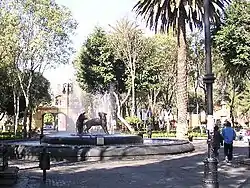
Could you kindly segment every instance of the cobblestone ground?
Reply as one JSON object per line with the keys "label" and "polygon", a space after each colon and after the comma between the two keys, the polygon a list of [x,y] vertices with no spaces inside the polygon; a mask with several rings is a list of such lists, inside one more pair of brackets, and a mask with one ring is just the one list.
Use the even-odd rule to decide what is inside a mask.
{"label": "cobblestone ground", "polygon": [[[196,148],[195,152],[177,155],[152,157],[143,160],[138,158],[120,161],[92,162],[84,162],[55,164],[47,174],[47,179],[46,183],[42,183],[42,172],[37,167],[37,163],[20,161],[12,161],[12,163],[20,167],[20,177],[15,188],[98,188],[173,188],[198,188],[202,187],[203,169],[203,160],[206,156],[206,141],[193,141]],[[239,165],[238,160],[247,156],[248,152],[247,144],[240,142],[235,143],[234,157],[235,161],[230,165],[223,162],[219,162],[219,174],[220,188],[245,188],[250,187],[250,173],[247,165]],[[221,159],[223,155],[223,152],[221,148]]]}

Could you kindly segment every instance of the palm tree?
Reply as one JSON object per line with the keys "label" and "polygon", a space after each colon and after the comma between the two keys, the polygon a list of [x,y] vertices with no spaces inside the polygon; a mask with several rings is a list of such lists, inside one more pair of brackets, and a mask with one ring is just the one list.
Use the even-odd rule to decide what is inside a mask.
{"label": "palm tree", "polygon": [[[203,28],[203,21],[204,15],[203,0],[138,0],[137,4],[135,5],[133,9],[136,13],[138,15],[142,16],[146,21],[147,25],[156,32],[159,30],[168,32],[171,27],[174,30],[177,37],[178,45],[177,73],[177,107],[178,111],[177,128],[177,137],[184,137],[187,132],[187,60],[187,39],[186,41],[187,23],[191,30],[195,27]],[[231,1],[229,0],[210,0],[210,19],[213,24],[217,25],[221,23],[221,19],[220,18],[225,9],[225,5]]]}

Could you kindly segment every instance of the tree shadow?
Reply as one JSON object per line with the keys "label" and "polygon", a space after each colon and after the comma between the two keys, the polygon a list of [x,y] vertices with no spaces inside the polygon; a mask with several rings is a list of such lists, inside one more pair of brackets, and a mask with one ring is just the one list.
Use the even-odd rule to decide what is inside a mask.
{"label": "tree shadow", "polygon": [[[83,162],[74,163],[58,167],[52,168],[48,172],[46,184],[42,185],[43,188],[54,187],[61,183],[63,187],[72,187],[76,188],[80,187],[97,188],[101,187],[114,188],[139,188],[143,187],[158,188],[202,188],[202,183],[204,168],[203,160],[205,159],[206,153],[197,154],[193,153],[179,155],[161,157],[153,159],[134,160],[97,162],[93,163]],[[218,166],[219,176],[220,188],[232,188],[237,187],[241,188],[250,186],[247,180],[249,177],[248,166],[242,166],[235,162],[233,164],[229,165],[221,161]],[[42,178],[42,174],[41,170],[28,170],[23,174],[30,178],[33,183],[36,182],[37,184],[41,183]],[[245,156],[248,151],[248,147],[235,147],[234,151],[235,151],[234,155],[236,160]],[[223,151],[221,148],[221,155]]]}

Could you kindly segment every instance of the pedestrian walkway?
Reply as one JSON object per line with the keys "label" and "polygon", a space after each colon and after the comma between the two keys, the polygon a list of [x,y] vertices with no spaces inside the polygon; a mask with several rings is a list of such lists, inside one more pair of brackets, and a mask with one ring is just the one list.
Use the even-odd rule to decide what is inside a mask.
{"label": "pedestrian walkway", "polygon": [[[94,163],[78,162],[65,165],[63,164],[53,167],[47,174],[47,180],[45,184],[42,183],[42,173],[40,169],[36,168],[37,164],[35,164],[33,169],[29,163],[29,167],[21,166],[19,184],[14,188],[86,188],[143,188],[141,187],[150,188],[202,188],[203,170],[203,160],[205,160],[207,148],[206,141],[195,141],[196,151],[191,153],[169,156],[161,156],[140,160],[139,159],[120,161],[110,161]],[[250,188],[250,173],[247,165],[242,165],[236,162],[246,156],[248,151],[247,145],[242,142],[235,142],[235,160],[231,165],[224,162],[220,162],[218,167],[219,173],[220,188]],[[221,158],[224,155],[221,149]]]}

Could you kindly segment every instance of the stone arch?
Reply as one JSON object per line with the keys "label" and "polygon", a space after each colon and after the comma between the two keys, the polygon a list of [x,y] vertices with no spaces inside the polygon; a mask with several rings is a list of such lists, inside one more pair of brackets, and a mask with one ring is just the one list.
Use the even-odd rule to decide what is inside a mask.
{"label": "stone arch", "polygon": [[52,114],[53,115],[55,120],[56,120],[56,130],[61,131],[66,131],[67,129],[67,118],[68,118],[65,112],[65,110],[64,108],[60,108],[55,106],[39,106],[33,116],[33,128],[40,130],[42,133],[43,131],[44,119],[44,115],[48,113]]}
{"label": "stone arch", "polygon": [[[55,122],[54,126],[57,131],[66,131],[67,129],[66,121],[67,119],[67,115],[63,112],[59,111],[56,113],[51,113],[54,117]],[[43,114],[43,116],[48,113],[49,112],[47,112]]]}

